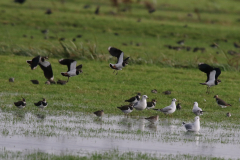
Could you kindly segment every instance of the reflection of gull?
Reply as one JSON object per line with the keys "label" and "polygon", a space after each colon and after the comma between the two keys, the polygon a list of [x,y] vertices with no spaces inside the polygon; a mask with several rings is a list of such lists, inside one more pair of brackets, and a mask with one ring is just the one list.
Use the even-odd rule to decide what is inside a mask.
{"label": "reflection of gull", "polygon": [[195,141],[196,142],[196,146],[200,145],[199,144],[199,135],[194,132],[186,132],[185,131],[184,136],[191,141]]}

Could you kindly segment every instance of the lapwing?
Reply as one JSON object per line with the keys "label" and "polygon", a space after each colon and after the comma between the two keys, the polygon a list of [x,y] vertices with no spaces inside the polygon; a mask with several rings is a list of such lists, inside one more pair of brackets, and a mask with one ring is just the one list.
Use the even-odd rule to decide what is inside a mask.
{"label": "lapwing", "polygon": [[137,110],[144,110],[147,106],[147,100],[145,100],[149,98],[148,97],[147,95],[143,95],[141,100],[140,100],[133,105],[133,107]]}
{"label": "lapwing", "polygon": [[202,111],[202,109],[198,107],[198,103],[196,102],[195,101],[193,107],[192,111],[194,114],[198,116],[203,115],[203,112],[206,112],[204,111]]}
{"label": "lapwing", "polygon": [[48,104],[45,98],[43,98],[43,100],[36,103],[34,103],[34,105],[41,109],[45,109],[43,108],[47,107]]}
{"label": "lapwing", "polygon": [[[116,70],[119,71],[117,70],[122,70],[122,68],[126,66],[128,64],[128,60],[129,58],[128,56],[125,60],[124,58],[123,60],[124,52],[122,52],[122,51],[118,49],[113,47],[109,47],[108,50],[111,55],[117,57],[118,60],[116,64],[111,64],[110,62],[109,66],[113,69],[114,69],[114,70],[113,74]],[[116,76],[118,73],[117,71]]]}
{"label": "lapwing", "polygon": [[146,118],[145,119],[152,123],[154,123],[158,121],[159,117],[159,115],[155,115],[157,116],[153,116]]}
{"label": "lapwing", "polygon": [[198,132],[200,129],[200,118],[201,117],[197,116],[194,118],[194,122],[192,123],[187,123],[183,122],[182,124],[186,129],[187,131]]}
{"label": "lapwing", "polygon": [[219,98],[218,99],[218,95],[216,95],[212,98],[215,98],[217,103],[220,107],[225,108],[228,106],[230,106],[232,105],[225,102],[225,101]]}
{"label": "lapwing", "polygon": [[174,98],[173,97],[171,104],[168,106],[164,108],[160,109],[152,109],[155,110],[165,113],[163,114],[171,114],[175,112],[176,110],[176,106],[175,102],[178,101]]}
{"label": "lapwing", "polygon": [[38,56],[34,57],[32,60],[28,60],[26,61],[30,66],[32,70],[36,69],[37,65],[39,65],[43,71],[44,73],[45,78],[49,80],[49,81],[53,81],[54,79],[52,68],[50,62],[49,62],[45,60],[49,58],[45,56],[44,57]]}
{"label": "lapwing", "polygon": [[177,110],[181,110],[182,108],[181,103],[178,103],[176,107]]}
{"label": "lapwing", "polygon": [[168,90],[161,93],[164,93],[166,95],[170,95],[171,93],[172,92]]}
{"label": "lapwing", "polygon": [[231,117],[231,113],[229,111],[226,115],[227,117]]}
{"label": "lapwing", "polygon": [[14,102],[14,105],[19,108],[24,108],[26,106],[26,102],[25,98],[22,97],[22,100],[17,102]]}
{"label": "lapwing", "polygon": [[240,48],[240,45],[235,42],[234,43],[234,47],[236,48]]}
{"label": "lapwing", "polygon": [[68,77],[67,83],[69,81],[69,77],[75,76],[80,74],[81,72],[82,74],[82,64],[77,66],[76,67],[77,62],[75,60],[69,59],[61,59],[60,58],[59,63],[63,65],[67,65],[68,69],[68,70],[69,71],[60,73],[64,76]]}
{"label": "lapwing", "polygon": [[120,107],[116,107],[119,109],[126,115],[127,115],[133,111],[133,104],[128,104],[130,105],[125,105]]}
{"label": "lapwing", "polygon": [[14,82],[14,78],[9,78],[9,82]]}
{"label": "lapwing", "polygon": [[155,108],[156,104],[157,101],[154,99],[153,98],[151,102],[147,102],[147,109],[151,109]]}
{"label": "lapwing", "polygon": [[104,111],[103,110],[99,110],[99,111],[94,112],[95,115],[99,117],[102,117],[104,115]]}
{"label": "lapwing", "polygon": [[157,93],[157,91],[158,90],[154,89],[150,91],[153,93]]}
{"label": "lapwing", "polygon": [[139,93],[134,97],[129,98],[131,99],[125,100],[125,102],[130,102],[128,103],[133,104],[139,101],[140,99],[141,93]]}
{"label": "lapwing", "polygon": [[221,73],[221,70],[218,68],[214,68],[208,65],[209,64],[200,63],[198,64],[199,70],[200,70],[205,73],[207,74],[207,78],[206,82],[202,83],[199,84],[205,85],[209,86],[207,88],[207,92],[205,93],[210,93],[210,87],[217,85],[222,81],[219,79],[218,78]]}

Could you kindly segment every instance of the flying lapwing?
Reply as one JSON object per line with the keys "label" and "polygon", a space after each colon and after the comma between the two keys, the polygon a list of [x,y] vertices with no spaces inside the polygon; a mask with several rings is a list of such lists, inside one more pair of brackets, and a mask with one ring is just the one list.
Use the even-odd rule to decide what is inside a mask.
{"label": "flying lapwing", "polygon": [[[125,59],[123,59],[124,55],[124,51],[123,53],[122,51],[118,49],[113,47],[109,47],[108,50],[111,55],[117,57],[118,60],[116,64],[111,64],[110,62],[109,66],[113,69],[114,69],[114,70],[113,74],[116,70],[119,71],[117,70],[122,70],[122,68],[126,66],[128,63],[128,61],[129,57],[128,57]],[[117,71],[116,76],[118,73]]]}
{"label": "flying lapwing", "polygon": [[210,87],[217,85],[222,81],[219,79],[218,78],[221,73],[221,70],[218,68],[214,68],[208,65],[209,64],[200,63],[198,64],[199,70],[201,70],[203,72],[207,74],[207,78],[206,82],[202,83],[199,84],[206,85],[207,85],[207,92],[205,92],[209,94],[210,92]]}
{"label": "flying lapwing", "polygon": [[82,74],[82,64],[77,66],[76,67],[77,62],[75,60],[69,59],[61,59],[60,58],[59,63],[63,65],[67,65],[68,69],[68,70],[67,72],[63,72],[61,73],[63,77],[64,76],[68,77],[67,83],[69,81],[69,77],[75,76],[80,74],[81,72]]}

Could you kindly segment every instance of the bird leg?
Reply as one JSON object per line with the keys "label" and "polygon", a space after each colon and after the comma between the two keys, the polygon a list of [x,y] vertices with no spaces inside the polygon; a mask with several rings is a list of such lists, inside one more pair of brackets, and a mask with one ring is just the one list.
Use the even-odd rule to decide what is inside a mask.
{"label": "bird leg", "polygon": [[116,74],[117,76],[118,72],[118,70]]}
{"label": "bird leg", "polygon": [[115,73],[116,70],[115,69],[113,73]]}
{"label": "bird leg", "polygon": [[68,83],[69,80],[69,76],[67,81]]}

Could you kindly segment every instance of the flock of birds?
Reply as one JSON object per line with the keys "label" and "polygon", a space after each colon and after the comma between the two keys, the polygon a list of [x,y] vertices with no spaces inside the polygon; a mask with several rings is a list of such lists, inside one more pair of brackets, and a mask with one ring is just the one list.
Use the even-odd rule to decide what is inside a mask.
{"label": "flock of birds", "polygon": [[[141,111],[145,109],[152,109],[163,113],[166,115],[170,114],[171,116],[177,109],[181,109],[180,103],[176,104],[177,99],[173,98],[171,104],[165,108],[157,109],[155,108],[157,100],[153,99],[149,102],[147,102],[148,96],[143,94],[141,98],[141,93],[138,93],[137,95],[124,101],[130,104],[118,107],[126,116],[133,111],[133,109],[139,110]],[[201,63],[198,65],[200,71],[206,73],[208,79],[203,83],[199,83],[203,85],[207,85],[207,91],[206,93],[210,94],[210,87],[217,85],[222,81],[218,78],[222,71],[218,68],[213,68],[207,64]],[[27,60],[27,62],[30,66],[33,71],[39,65],[43,71],[45,78],[51,83],[55,83],[52,68],[50,62],[46,61],[47,57],[36,56],[31,60]],[[117,63],[113,64],[111,63],[109,64],[110,68],[114,69],[114,72],[117,71],[116,76],[118,73],[118,71],[123,69],[128,63],[129,56],[124,59],[124,52],[118,49],[113,47],[109,47],[108,50],[111,55],[117,58]],[[70,59],[59,59],[59,63],[63,65],[67,65],[69,71],[65,72],[61,72],[62,76],[68,77],[67,83],[69,81],[69,77],[76,76],[82,73],[82,64],[77,66],[77,61]],[[200,129],[200,117],[205,111],[198,107],[198,103],[194,102],[192,111],[196,116],[193,123],[187,123],[183,122],[182,125],[189,131],[193,131],[198,132]],[[217,103],[220,107],[225,108],[232,105],[227,103],[223,100],[218,97],[218,95],[213,96],[215,97]],[[43,100],[33,104],[39,108],[44,109],[48,104],[44,97]],[[16,107],[20,108],[24,108],[26,105],[26,100],[22,96],[22,100],[14,103]],[[155,116],[144,118],[152,123],[157,122],[159,118],[159,114]],[[101,118],[104,114],[104,110],[100,110],[93,113],[97,116]],[[157,91],[155,88],[151,93],[156,93]],[[227,112],[227,116],[231,117],[231,114]]]}

